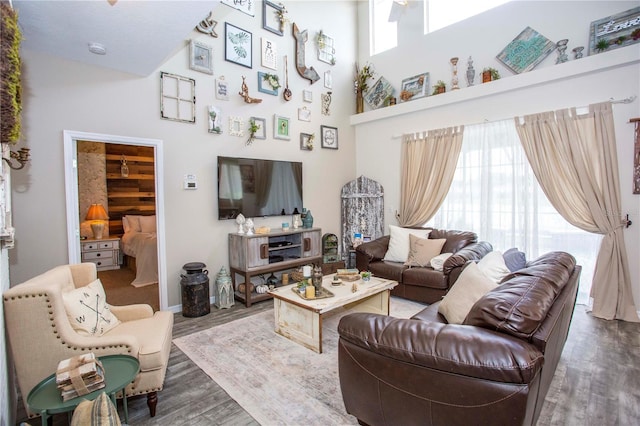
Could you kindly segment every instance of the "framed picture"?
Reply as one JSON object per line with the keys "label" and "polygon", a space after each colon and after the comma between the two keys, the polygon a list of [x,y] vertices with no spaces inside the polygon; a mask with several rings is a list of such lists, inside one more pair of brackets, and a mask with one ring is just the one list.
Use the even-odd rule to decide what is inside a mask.
{"label": "framed picture", "polygon": [[301,108],[298,109],[298,120],[303,121],[310,122],[311,120],[311,111],[305,107]]}
{"label": "framed picture", "polygon": [[303,150],[311,151],[313,148],[313,143],[314,135],[305,133],[300,133],[300,149]]}
{"label": "framed picture", "polygon": [[193,79],[165,72],[161,72],[161,118],[170,120],[195,123],[195,80]]}
{"label": "framed picture", "polygon": [[244,66],[248,68],[252,68],[252,33],[235,26],[226,22],[225,25],[225,60]]}
{"label": "framed picture", "polygon": [[640,7],[636,7],[629,10],[594,21],[590,24],[589,51],[589,56],[606,51],[615,49],[640,42]]}
{"label": "framed picture", "polygon": [[404,102],[426,96],[428,92],[429,80],[429,73],[424,73],[408,78],[407,78],[402,81],[400,96],[401,101]]}
{"label": "framed picture", "polygon": [[338,149],[338,130],[336,127],[332,127],[323,125],[321,125],[321,147],[331,149]]}
{"label": "framed picture", "polygon": [[283,31],[280,20],[280,15],[284,13],[284,7],[270,1],[264,0],[263,3],[263,23],[262,25],[264,29],[280,36],[283,36]]}
{"label": "framed picture", "polygon": [[208,132],[216,134],[222,134],[221,119],[221,109],[211,105],[208,108]]}
{"label": "framed picture", "polygon": [[255,1],[249,0],[241,1],[243,0],[221,0],[221,3],[225,4],[231,7],[251,16],[255,16]]}
{"label": "framed picture", "polygon": [[261,92],[277,96],[278,94],[278,90],[277,88],[273,88],[269,82],[268,77],[267,79],[268,74],[263,72],[258,72],[258,90]]}
{"label": "framed picture", "polygon": [[261,39],[261,65],[266,68],[277,70],[277,47],[276,43],[263,37]]}
{"label": "framed picture", "polygon": [[324,72],[324,87],[328,89],[332,89],[332,75],[330,70]]}
{"label": "framed picture", "polygon": [[213,74],[212,51],[212,47],[200,42],[194,41],[196,40],[191,40],[190,45],[190,68],[196,71],[202,72],[204,73]]}
{"label": "framed picture", "polygon": [[528,26],[498,54],[496,58],[517,74],[531,70],[552,52],[555,48],[556,44]]}
{"label": "framed picture", "polygon": [[303,101],[306,102],[311,103],[313,100],[313,92],[310,90],[303,90]]}
{"label": "framed picture", "polygon": [[230,116],[229,119],[229,134],[232,136],[236,136],[240,137],[244,136],[244,124],[243,120],[239,117],[235,116]]}
{"label": "framed picture", "polygon": [[227,81],[224,78],[224,76],[219,77],[221,78],[215,80],[215,95],[216,99],[228,101],[229,99],[229,89]]}
{"label": "framed picture", "polygon": [[318,50],[318,60],[335,66],[336,61],[335,56],[334,39],[328,36],[321,31],[317,35],[316,41]]}
{"label": "framed picture", "polygon": [[279,139],[290,140],[290,119],[286,117],[280,116],[276,114],[274,116],[274,138]]}
{"label": "framed picture", "polygon": [[254,117],[250,117],[250,120],[253,120],[258,127],[258,129],[255,134],[254,137],[256,139],[266,139],[266,119],[264,118]]}
{"label": "framed picture", "polygon": [[366,94],[364,98],[367,102],[372,108],[376,109],[384,105],[386,101],[393,93],[393,89],[391,85],[385,78],[381,76],[372,86]]}

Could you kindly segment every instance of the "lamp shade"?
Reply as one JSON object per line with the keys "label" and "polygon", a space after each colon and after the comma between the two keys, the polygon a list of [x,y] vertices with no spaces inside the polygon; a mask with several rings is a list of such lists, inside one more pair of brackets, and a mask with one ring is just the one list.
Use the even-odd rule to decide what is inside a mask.
{"label": "lamp shade", "polygon": [[109,218],[102,204],[92,204],[89,209],[85,220],[108,220]]}

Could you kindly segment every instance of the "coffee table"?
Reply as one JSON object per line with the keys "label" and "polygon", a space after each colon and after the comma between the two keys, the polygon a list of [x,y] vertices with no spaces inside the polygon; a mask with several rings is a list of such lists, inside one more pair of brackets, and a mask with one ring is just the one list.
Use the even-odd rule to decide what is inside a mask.
{"label": "coffee table", "polygon": [[[92,400],[96,398],[104,391],[116,406],[115,394],[123,389],[134,380],[139,371],[139,361],[134,357],[126,355],[106,355],[98,358],[104,367],[105,387],[82,396],[63,401],[60,390],[56,387],[56,377],[55,373],[43,380],[30,391],[27,397],[27,403],[31,410],[41,415],[42,425],[46,426],[50,415],[72,411],[84,400]],[[126,395],[123,391],[123,404],[125,423],[128,423],[128,409]]]}
{"label": "coffee table", "polygon": [[390,290],[399,284],[395,281],[374,277],[366,282],[362,280],[355,281],[358,287],[357,292],[352,292],[352,282],[345,282],[340,286],[330,285],[334,274],[323,277],[323,287],[333,293],[334,297],[306,300],[292,290],[297,284],[277,288],[268,292],[274,298],[275,332],[318,353],[322,353],[322,315],[337,309],[351,309],[357,312],[367,312],[388,315]]}

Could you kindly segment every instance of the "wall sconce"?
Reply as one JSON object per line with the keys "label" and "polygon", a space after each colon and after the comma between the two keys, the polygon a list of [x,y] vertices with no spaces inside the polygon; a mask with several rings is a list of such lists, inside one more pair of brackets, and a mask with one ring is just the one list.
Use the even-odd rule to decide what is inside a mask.
{"label": "wall sconce", "polygon": [[104,221],[109,219],[109,218],[102,204],[92,204],[89,209],[85,220],[92,221],[91,226],[93,234],[95,239],[102,239],[103,235],[104,227]]}
{"label": "wall sconce", "polygon": [[121,161],[121,176],[126,178],[127,177],[129,176],[129,169],[127,163],[127,161],[124,155],[122,155],[121,158],[120,163]]}
{"label": "wall sconce", "polygon": [[30,149],[26,148],[21,148],[18,152],[10,151],[10,158],[18,161],[19,165],[14,165],[11,160],[3,156],[2,159],[8,164],[11,169],[18,170],[22,169],[29,160],[30,158]]}

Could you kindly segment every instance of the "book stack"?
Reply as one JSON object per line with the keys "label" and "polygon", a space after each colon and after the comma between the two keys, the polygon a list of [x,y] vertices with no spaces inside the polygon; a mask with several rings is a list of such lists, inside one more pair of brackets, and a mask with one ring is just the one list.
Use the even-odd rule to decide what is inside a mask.
{"label": "book stack", "polygon": [[93,353],[87,353],[63,360],[58,365],[56,375],[56,384],[61,393],[63,401],[82,396],[99,389],[105,387],[104,376],[104,370],[100,362]]}
{"label": "book stack", "polygon": [[336,277],[344,281],[356,281],[360,279],[361,278],[358,269],[352,268],[348,268],[350,269],[337,269],[336,272]]}

